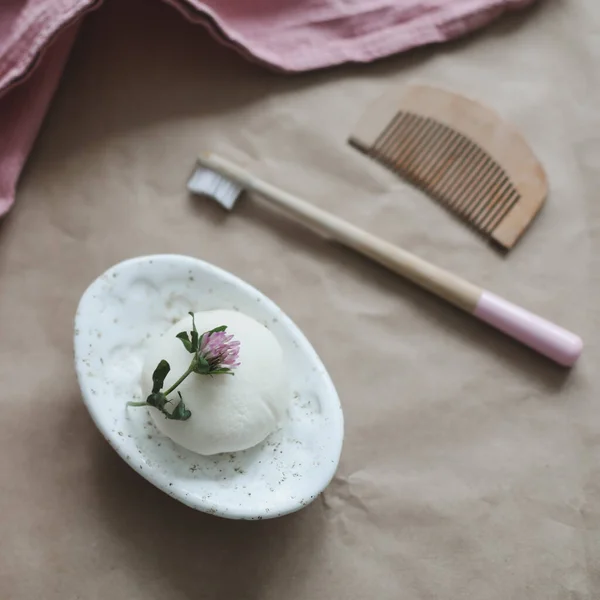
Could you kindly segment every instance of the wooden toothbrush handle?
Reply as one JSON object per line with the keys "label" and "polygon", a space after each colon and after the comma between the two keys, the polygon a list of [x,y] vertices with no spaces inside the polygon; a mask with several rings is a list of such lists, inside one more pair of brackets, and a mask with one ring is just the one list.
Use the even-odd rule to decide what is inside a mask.
{"label": "wooden toothbrush handle", "polygon": [[246,189],[254,191],[301,222],[364,255],[468,312],[474,311],[483,290],[451,273],[431,264],[401,248],[367,232],[348,222],[260,179],[226,159],[211,153],[198,159],[201,165],[212,169],[233,180]]}
{"label": "wooden toothbrush handle", "polygon": [[559,363],[570,367],[578,358],[582,349],[581,339],[570,332],[494,295],[450,272],[434,265],[403,249],[367,232],[352,224],[260,179],[237,165],[218,155],[208,154],[199,158],[199,163],[225,176],[246,188],[259,194],[306,225],[323,233],[335,240],[375,261],[465,311],[475,316]]}

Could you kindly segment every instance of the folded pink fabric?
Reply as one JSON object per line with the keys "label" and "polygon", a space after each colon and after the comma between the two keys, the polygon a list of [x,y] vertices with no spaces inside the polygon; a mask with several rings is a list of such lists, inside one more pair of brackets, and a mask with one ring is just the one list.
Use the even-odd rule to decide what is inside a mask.
{"label": "folded pink fabric", "polygon": [[[251,59],[285,72],[295,72],[325,67],[346,62],[366,62],[423,45],[449,40],[483,26],[507,10],[522,8],[536,0],[252,0],[165,0],[191,21],[200,24],[218,40]],[[0,216],[13,205],[17,181],[57,85],[83,15],[100,6],[103,0],[1,0],[0,5],[0,163]]]}

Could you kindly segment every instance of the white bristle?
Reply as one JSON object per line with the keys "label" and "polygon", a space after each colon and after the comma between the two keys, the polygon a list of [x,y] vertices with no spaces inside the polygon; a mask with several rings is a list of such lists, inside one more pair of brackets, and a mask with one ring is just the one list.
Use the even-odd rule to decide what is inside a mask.
{"label": "white bristle", "polygon": [[187,186],[189,191],[196,194],[209,196],[213,198],[228,210],[232,209],[243,188],[215,171],[202,167],[197,167],[188,182]]}

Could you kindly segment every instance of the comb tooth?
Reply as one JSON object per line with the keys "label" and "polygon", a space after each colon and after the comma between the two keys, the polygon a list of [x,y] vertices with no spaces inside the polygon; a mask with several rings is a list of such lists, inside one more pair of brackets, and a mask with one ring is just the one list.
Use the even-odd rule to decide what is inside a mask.
{"label": "comb tooth", "polygon": [[427,141],[435,131],[436,125],[434,121],[429,119],[421,123],[421,127],[411,139],[407,141],[401,152],[397,155],[395,168],[401,172],[405,178],[412,182],[413,179],[413,170],[410,166],[416,163],[418,164],[424,148],[427,148]]}
{"label": "comb tooth", "polygon": [[477,147],[472,144],[467,140],[462,147],[462,151],[456,166],[441,183],[438,193],[444,198],[444,201],[450,208],[460,200],[463,189],[467,189],[472,179],[477,178],[483,164],[483,158],[478,152]]}
{"label": "comb tooth", "polygon": [[494,191],[498,177],[497,175],[495,178],[489,179],[484,190],[482,192],[481,190],[474,194],[467,209],[463,213],[463,217],[475,226],[478,227],[477,218],[486,207],[489,206],[490,198],[495,197],[490,195],[490,190]]}
{"label": "comb tooth", "polygon": [[491,206],[494,205],[498,198],[502,196],[506,190],[506,188],[510,186],[510,183],[501,169],[495,179],[491,182],[479,196],[479,198],[470,210],[470,218],[474,220],[478,220],[480,215],[487,210],[491,209]]}
{"label": "comb tooth", "polygon": [[370,153],[375,159],[381,162],[384,166],[389,167],[387,160],[387,153],[398,143],[398,139],[402,136],[407,127],[409,127],[412,121],[409,114],[403,114],[396,124],[387,127],[381,135],[378,143],[371,148]]}
{"label": "comb tooth", "polygon": [[459,146],[456,151],[458,155],[453,166],[444,176],[439,182],[437,193],[442,197],[444,202],[449,206],[453,206],[460,197],[456,191],[466,184],[466,176],[470,174],[474,177],[478,166],[478,162],[477,147],[473,145],[470,141],[463,137],[462,142]]}
{"label": "comb tooth", "polygon": [[382,147],[379,157],[380,162],[390,170],[403,174],[399,169],[397,162],[399,156],[402,152],[405,145],[416,133],[421,125],[420,120],[417,116],[411,113],[407,113],[407,117],[403,129],[384,147]]}
{"label": "comb tooth", "polygon": [[515,190],[513,190],[506,204],[489,222],[486,226],[486,228],[490,234],[495,230],[512,209],[515,205],[521,198],[520,194]]}
{"label": "comb tooth", "polygon": [[372,152],[378,154],[385,154],[385,150],[390,143],[395,143],[398,137],[402,135],[402,131],[406,126],[407,121],[409,121],[409,117],[406,113],[402,112],[397,114],[393,121],[383,130],[373,145]]}
{"label": "comb tooth", "polygon": [[481,189],[486,186],[493,177],[493,172],[487,163],[484,164],[480,172],[479,179],[473,182],[472,187],[466,190],[464,195],[460,198],[459,203],[453,208],[460,216],[468,220],[472,219],[472,207],[478,205],[482,198]]}
{"label": "comb tooth", "polygon": [[422,138],[427,127],[429,120],[417,116],[414,128],[410,133],[406,135],[393,158],[394,168],[404,171],[404,163],[407,156],[411,156],[414,147]]}
{"label": "comb tooth", "polygon": [[439,182],[443,179],[449,169],[454,165],[455,161],[453,157],[461,148],[464,141],[454,130],[448,128],[448,135],[445,139],[437,154],[437,158],[428,172],[419,177],[421,187],[426,191],[434,195]]}
{"label": "comb tooth", "polygon": [[398,112],[392,120],[382,131],[374,142],[372,147],[375,148],[379,147],[389,139],[391,132],[395,130],[401,121],[405,118],[405,112]]}
{"label": "comb tooth", "polygon": [[479,214],[481,206],[485,207],[486,198],[489,194],[490,190],[493,190],[506,176],[500,167],[485,153],[486,159],[486,163],[483,167],[484,171],[481,178],[467,191],[467,195],[462,200],[458,209],[465,218],[472,220]]}
{"label": "comb tooth", "polygon": [[[492,204],[485,201],[489,191],[497,187],[498,182],[507,181],[506,175],[490,157],[476,145],[469,141],[465,154],[461,157],[459,169],[454,171],[449,181],[446,176],[445,181],[450,187],[434,190],[441,199],[452,210],[472,225],[485,233],[489,233],[489,226],[500,214],[505,215],[501,208],[507,205],[510,199],[510,194],[501,194],[502,198],[497,197],[497,201]],[[467,178],[463,177],[466,171],[470,174]],[[468,196],[462,195],[465,190]],[[462,150],[466,149],[463,143]],[[474,216],[473,211],[478,211]]]}
{"label": "comb tooth", "polygon": [[470,151],[468,156],[464,163],[464,171],[460,173],[460,177],[455,180],[448,192],[453,198],[453,205],[458,209],[463,210],[468,204],[469,199],[473,191],[484,181],[489,177],[490,165],[487,155],[475,144],[470,143]]}
{"label": "comb tooth", "polygon": [[[483,232],[488,234],[488,228],[483,225],[489,218],[490,214],[489,210],[485,212],[480,214],[477,219],[473,221],[474,226],[475,226]],[[508,188],[502,195],[499,202],[499,206],[504,206],[509,203],[512,196],[512,191]]]}
{"label": "comb tooth", "polygon": [[390,136],[382,146],[376,150],[378,159],[387,167],[394,170],[394,157],[401,146],[405,137],[413,131],[417,123],[417,119],[414,115],[407,113],[405,118],[398,125],[394,134]]}
{"label": "comb tooth", "polygon": [[403,170],[405,171],[407,178],[414,182],[415,179],[416,171],[418,167],[425,159],[430,151],[431,143],[432,140],[436,139],[440,127],[439,123],[429,118],[426,126],[420,139],[416,141],[412,150],[412,155],[407,158],[403,165]]}
{"label": "comb tooth", "polygon": [[470,216],[473,210],[478,204],[482,196],[482,191],[487,189],[495,180],[498,176],[494,162],[489,159],[484,153],[484,159],[477,172],[478,177],[473,182],[469,182],[471,185],[464,190],[464,194],[461,194],[460,204],[457,208],[464,216]]}
{"label": "comb tooth", "polygon": [[449,135],[436,153],[437,159],[434,169],[431,170],[427,176],[424,172],[422,178],[426,188],[433,189],[440,186],[451,171],[456,168],[459,162],[459,158],[462,153],[462,140],[457,137],[455,133],[451,129]]}
{"label": "comb tooth", "polygon": [[431,173],[439,166],[440,162],[443,158],[453,134],[452,130],[446,127],[442,124],[438,122],[437,137],[424,158],[423,162],[414,169],[413,174],[413,178],[416,185],[423,189]]}
{"label": "comb tooth", "polygon": [[483,212],[478,217],[478,225],[483,231],[487,231],[489,229],[489,225],[499,213],[503,211],[506,206],[510,204],[515,193],[514,189],[511,184],[502,193],[497,195],[494,202]]}
{"label": "comb tooth", "polygon": [[500,180],[497,185],[493,186],[489,189],[486,192],[487,201],[479,206],[478,210],[472,212],[472,220],[480,225],[486,219],[498,204],[501,204],[504,198],[510,194],[513,188],[512,183],[503,175],[503,179]]}

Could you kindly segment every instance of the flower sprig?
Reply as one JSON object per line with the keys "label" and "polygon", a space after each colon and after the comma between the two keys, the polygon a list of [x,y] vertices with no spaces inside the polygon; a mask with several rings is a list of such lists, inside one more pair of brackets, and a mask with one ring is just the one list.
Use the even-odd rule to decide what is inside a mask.
{"label": "flower sprig", "polygon": [[151,406],[157,408],[167,419],[184,421],[189,419],[192,413],[186,407],[180,392],[178,390],[179,401],[171,412],[166,409],[166,404],[172,404],[171,400],[167,398],[191,373],[202,375],[233,374],[233,369],[240,365],[239,358],[239,352],[240,342],[234,339],[234,335],[226,334],[227,326],[223,325],[199,335],[195,322],[194,314],[190,312],[192,319],[192,332],[181,331],[176,337],[181,341],[185,348],[193,357],[188,368],[175,383],[163,392],[164,382],[171,368],[168,362],[164,359],[159,362],[152,375],[153,384],[152,391],[144,402],[128,402],[128,406]]}

